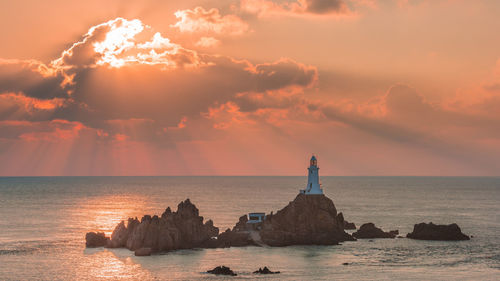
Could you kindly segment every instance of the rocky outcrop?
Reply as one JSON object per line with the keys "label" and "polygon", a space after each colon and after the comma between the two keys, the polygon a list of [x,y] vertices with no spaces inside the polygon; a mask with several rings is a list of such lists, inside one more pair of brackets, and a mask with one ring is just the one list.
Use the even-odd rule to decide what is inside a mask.
{"label": "rocky outcrop", "polygon": [[209,273],[217,275],[224,275],[233,276],[237,276],[237,274],[232,271],[229,267],[223,266],[218,266],[211,270],[208,270],[207,273]]}
{"label": "rocky outcrop", "polygon": [[395,238],[396,236],[395,232],[393,231],[389,232],[385,232],[381,229],[376,227],[373,223],[366,223],[362,225],[361,226],[358,231],[354,232],[353,235],[355,238],[362,239],[383,238]]}
{"label": "rocky outcrop", "polygon": [[449,240],[453,241],[460,240],[470,240],[470,237],[462,233],[461,229],[458,225],[454,223],[449,225],[437,225],[430,222],[429,224],[423,223],[415,224],[414,227],[413,232],[407,234],[407,238],[422,240]]}
{"label": "rocky outcrop", "polygon": [[227,230],[219,235],[217,239],[217,247],[223,247],[221,248],[230,247],[234,247],[253,246],[257,246],[257,244],[252,240],[249,232],[247,231],[236,231],[228,229]]}
{"label": "rocky outcrop", "polygon": [[339,212],[337,216],[337,218],[338,222],[342,225],[343,229],[348,230],[355,230],[356,228],[355,224],[351,222],[349,222],[345,220],[342,212]]}
{"label": "rocky outcrop", "polygon": [[111,240],[108,245],[110,247],[125,247],[134,251],[143,248],[150,248],[152,252],[165,251],[200,247],[207,248],[216,246],[216,241],[213,237],[217,236],[219,231],[213,224],[211,220],[203,223],[203,217],[199,215],[198,209],[187,199],[179,204],[176,212],[172,212],[168,207],[161,217],[145,215],[140,221],[129,217],[127,227],[123,221],[116,227],[111,236]]}
{"label": "rocky outcrop", "polygon": [[267,215],[263,223],[260,231],[260,235],[262,242],[270,246],[307,245],[333,245],[343,241],[355,240],[352,236],[345,232],[342,225],[337,218],[337,212],[332,200],[323,195],[309,195],[299,194],[296,198],[285,207],[274,214]]}
{"label": "rocky outcrop", "polygon": [[141,248],[137,250],[136,249],[134,253],[135,255],[136,256],[150,256],[152,253],[152,249],[150,248]]}
{"label": "rocky outcrop", "polygon": [[257,274],[278,274],[281,272],[279,271],[274,271],[274,272],[270,270],[269,269],[266,265],[264,268],[260,268],[252,273]]}
{"label": "rocky outcrop", "polygon": [[109,242],[109,238],[105,236],[106,235],[102,232],[97,232],[99,233],[93,232],[88,232],[85,237],[86,241],[86,247],[90,247],[88,248],[95,247],[101,247],[106,246]]}
{"label": "rocky outcrop", "polygon": [[[233,228],[219,234],[219,230],[210,219],[203,224],[203,217],[199,216],[199,210],[187,199],[179,204],[176,213],[167,208],[161,217],[146,215],[139,220],[135,218],[129,218],[126,225],[124,221],[118,224],[111,235],[111,239],[107,238],[102,234],[90,234],[87,245],[104,246],[115,248],[124,247],[136,252],[136,255],[149,255],[154,252],[175,250],[179,249],[248,246],[252,245],[258,246],[319,245],[334,245],[344,241],[354,241],[353,237],[344,231],[346,223],[341,213],[338,214],[332,200],[323,195],[308,195],[300,194],[284,208],[276,213],[267,215],[265,221],[255,224],[249,224],[247,215],[241,216]],[[99,242],[94,242],[94,236],[98,236]]]}

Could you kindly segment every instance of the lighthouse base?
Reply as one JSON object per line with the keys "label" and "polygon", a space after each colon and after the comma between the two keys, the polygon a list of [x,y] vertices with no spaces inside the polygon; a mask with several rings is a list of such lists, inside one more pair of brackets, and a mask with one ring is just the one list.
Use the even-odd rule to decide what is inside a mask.
{"label": "lighthouse base", "polygon": [[321,189],[313,189],[311,190],[300,190],[299,194],[312,195],[323,195],[323,190]]}

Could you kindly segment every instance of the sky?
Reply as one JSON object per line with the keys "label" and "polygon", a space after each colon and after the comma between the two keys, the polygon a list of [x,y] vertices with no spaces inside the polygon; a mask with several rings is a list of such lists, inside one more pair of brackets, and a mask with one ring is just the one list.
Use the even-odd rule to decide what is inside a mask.
{"label": "sky", "polygon": [[500,176],[500,0],[284,0],[203,0],[168,1],[164,0],[93,0],[79,1],[57,0],[0,0],[0,172],[0,176],[201,175],[305,175],[310,155],[317,155],[321,175],[342,176]]}

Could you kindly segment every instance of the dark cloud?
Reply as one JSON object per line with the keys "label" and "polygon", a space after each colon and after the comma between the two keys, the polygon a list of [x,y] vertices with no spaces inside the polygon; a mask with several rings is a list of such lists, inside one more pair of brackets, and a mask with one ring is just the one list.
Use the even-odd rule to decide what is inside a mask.
{"label": "dark cloud", "polygon": [[[98,130],[104,135],[125,134],[136,140],[164,141],[181,120],[200,119],[202,114],[215,106],[237,100],[243,92],[262,93],[292,88],[304,89],[313,85],[317,79],[317,69],[285,58],[275,62],[255,65],[247,61],[240,61],[227,57],[208,55],[202,55],[172,43],[157,33],[141,42],[133,40],[143,27],[140,22],[117,19],[94,27],[78,42],[64,52],[60,58],[55,60],[47,70],[52,75],[43,75],[40,69],[26,63],[6,64],[2,65],[1,72],[0,89],[5,93],[15,92],[23,96],[49,99],[56,97],[63,97],[65,106],[59,104],[41,114],[30,112],[19,113],[28,101],[16,104],[0,99],[0,117],[4,120],[28,120],[36,122],[58,119],[81,123],[88,127]],[[96,56],[95,45],[106,38],[106,34],[122,27],[131,34],[130,41],[122,42],[128,48],[121,48],[112,44]],[[63,76],[67,79],[63,88]]]}
{"label": "dark cloud", "polygon": [[347,7],[346,3],[342,0],[307,0],[305,1],[306,5],[306,11],[312,13],[320,14],[324,14],[336,12],[336,13],[346,11]]}
{"label": "dark cloud", "polygon": [[484,85],[483,88],[488,91],[493,92],[500,92],[500,83],[494,83],[492,84]]}
{"label": "dark cloud", "polygon": [[41,99],[64,98],[68,97],[67,92],[61,87],[64,77],[58,74],[43,73],[48,71],[44,65],[38,62],[30,61],[0,61],[0,94],[8,92],[15,93],[20,92],[24,93],[24,95]]}

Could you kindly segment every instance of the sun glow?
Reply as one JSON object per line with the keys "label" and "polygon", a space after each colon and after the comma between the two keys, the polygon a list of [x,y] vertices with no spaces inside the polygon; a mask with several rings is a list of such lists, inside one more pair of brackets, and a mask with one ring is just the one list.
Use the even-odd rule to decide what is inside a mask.
{"label": "sun glow", "polygon": [[140,20],[135,19],[130,21],[124,20],[113,22],[110,27],[110,31],[106,35],[104,41],[98,42],[93,44],[95,52],[101,54],[101,58],[96,64],[108,64],[114,67],[120,67],[125,64],[126,60],[122,58],[117,57],[135,46],[134,37],[145,29]]}
{"label": "sun glow", "polygon": [[[135,64],[162,65],[166,68],[175,68],[179,66],[194,66],[199,64],[198,58],[195,52],[185,49],[181,46],[171,42],[169,38],[165,38],[158,32],[153,34],[151,28],[137,19],[129,20],[118,18],[101,25],[95,26],[89,30],[88,36],[97,38],[93,44],[93,51],[99,56],[96,65],[108,65],[115,68],[119,68],[126,65]],[[105,34],[104,39],[99,40],[102,35],[103,29]],[[150,39],[143,40],[145,37]]]}

